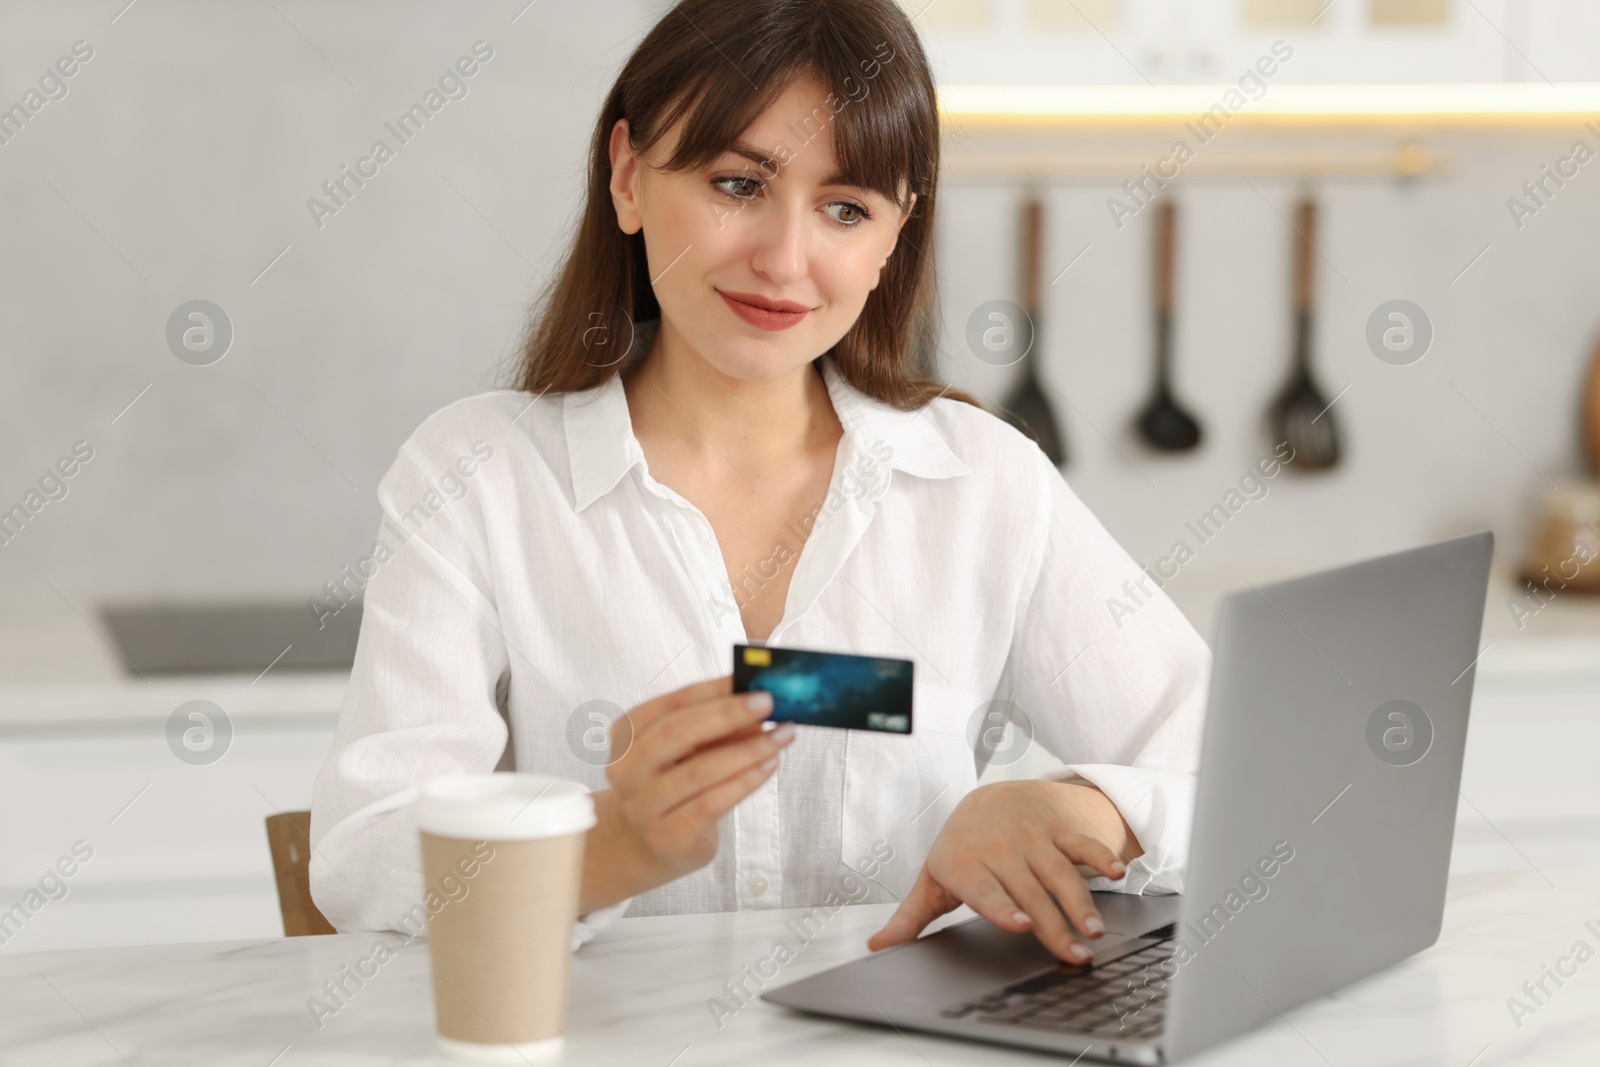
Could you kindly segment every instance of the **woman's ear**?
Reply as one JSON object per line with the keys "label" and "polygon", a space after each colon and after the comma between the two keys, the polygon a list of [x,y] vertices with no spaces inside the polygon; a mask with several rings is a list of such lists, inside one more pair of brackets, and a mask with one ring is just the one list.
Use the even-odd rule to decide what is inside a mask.
{"label": "woman's ear", "polygon": [[917,198],[917,194],[913,191],[910,195],[910,199],[905,212],[900,219],[900,226],[903,226],[910,216],[914,209]]}
{"label": "woman's ear", "polygon": [[884,254],[884,260],[880,269],[887,264],[887,260],[892,253],[897,244],[900,231],[910,216],[915,205],[917,194],[913,192],[910,196],[910,200],[904,213],[900,216],[894,236]]}
{"label": "woman's ear", "polygon": [[627,119],[619,119],[611,131],[609,153],[612,168],[609,186],[620,229],[628,235],[642,230],[642,215],[639,208],[637,187],[641,163],[629,145],[629,125]]}

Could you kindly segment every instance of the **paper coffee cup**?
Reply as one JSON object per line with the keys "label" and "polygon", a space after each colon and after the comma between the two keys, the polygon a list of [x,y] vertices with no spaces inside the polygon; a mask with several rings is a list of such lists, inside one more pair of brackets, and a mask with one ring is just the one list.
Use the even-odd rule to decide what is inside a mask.
{"label": "paper coffee cup", "polygon": [[520,1063],[559,1056],[563,1041],[573,926],[578,911],[585,834],[597,821],[588,788],[575,781],[528,773],[452,773],[427,779],[412,809],[421,839],[425,893],[439,893],[440,907],[429,906],[428,926],[440,1052],[473,1062]]}

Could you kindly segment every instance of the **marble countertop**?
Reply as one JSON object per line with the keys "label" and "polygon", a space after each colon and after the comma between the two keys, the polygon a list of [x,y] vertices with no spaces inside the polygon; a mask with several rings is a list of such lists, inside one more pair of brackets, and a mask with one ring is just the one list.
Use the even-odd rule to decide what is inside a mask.
{"label": "marble countertop", "polygon": [[[444,1064],[433,1052],[433,1011],[425,940],[406,945],[318,1027],[307,1001],[381,939],[398,945],[402,935],[385,933],[0,955],[0,1061],[11,1067],[143,1067],[155,1064],[260,1067]],[[1436,1064],[1457,1067],[1586,1065],[1600,1061],[1600,938],[1600,868],[1462,874],[1451,878],[1442,935],[1435,945],[1398,965],[1190,1060],[1195,1066]],[[768,953],[798,909],[620,919],[575,957],[564,1063],[591,1065],[790,1065],[1060,1063],[1060,1058],[920,1033],[812,1017],[750,999],[718,1023],[709,1006],[728,980]],[[893,904],[841,908],[768,984],[781,984],[866,953],[863,941],[893,913]],[[1507,1003],[1583,941],[1591,953],[1533,1012],[1517,1021]],[[964,906],[940,922],[971,915]]]}

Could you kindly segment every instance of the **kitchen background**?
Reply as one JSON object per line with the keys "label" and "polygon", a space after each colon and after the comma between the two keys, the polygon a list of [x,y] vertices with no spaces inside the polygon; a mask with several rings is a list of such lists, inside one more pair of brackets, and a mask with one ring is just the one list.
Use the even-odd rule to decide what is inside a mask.
{"label": "kitchen background", "polygon": [[[304,807],[333,728],[357,611],[319,633],[307,604],[372,548],[379,516],[374,491],[402,439],[449,400],[504,384],[529,305],[565,247],[600,96],[665,3],[321,4],[110,1],[0,5],[0,386],[0,509],[28,511],[0,537],[0,909],[8,908],[79,840],[93,851],[55,901],[0,930],[0,951],[281,933],[263,817]],[[1554,514],[1596,519],[1582,413],[1600,327],[1600,8],[1576,0],[935,0],[912,3],[950,112],[937,249],[944,327],[937,372],[1000,405],[1032,363],[1064,436],[1067,480],[1135,558],[1152,566],[1275,445],[1264,412],[1290,378],[1296,204],[1317,201],[1313,372],[1341,438],[1340,462],[1326,471],[1279,472],[1165,586],[1204,635],[1226,590],[1488,527],[1497,535],[1453,869],[1519,869],[1600,863],[1600,600],[1573,585],[1536,598],[1520,582],[1525,562],[1571,559],[1539,538]],[[1172,388],[1205,429],[1200,448],[1170,455],[1144,446],[1131,422],[1152,392],[1154,208],[1123,183],[1169,174],[1159,199],[1177,205]],[[1023,302],[1021,205],[1031,190],[1041,203],[1039,346],[1026,362],[982,358],[967,338],[992,301]],[[386,129],[465,55],[478,61],[421,131],[402,145]],[[381,137],[398,149],[334,214],[307,208]],[[1396,355],[1368,338],[1400,299],[1424,343]],[[214,705],[212,747],[197,754],[180,743],[189,700]],[[212,336],[182,345],[190,302],[208,300]],[[1188,126],[1235,88],[1208,140]],[[1056,761],[1033,751],[992,775],[1031,773]],[[1179,167],[1164,162],[1180,137],[1197,151]]]}

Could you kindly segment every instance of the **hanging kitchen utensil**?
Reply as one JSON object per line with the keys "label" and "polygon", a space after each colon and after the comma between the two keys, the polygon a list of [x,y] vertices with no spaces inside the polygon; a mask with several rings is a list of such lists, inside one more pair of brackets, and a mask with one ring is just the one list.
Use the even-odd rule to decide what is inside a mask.
{"label": "hanging kitchen utensil", "polygon": [[1197,421],[1176,402],[1171,392],[1171,311],[1173,291],[1175,207],[1169,199],[1158,207],[1156,234],[1156,387],[1154,397],[1138,418],[1138,429],[1146,441],[1156,448],[1167,451],[1183,451],[1196,447],[1201,441],[1202,431]]}
{"label": "hanging kitchen utensil", "polygon": [[1042,297],[1043,247],[1042,205],[1036,193],[1030,192],[1023,208],[1023,268],[1024,310],[1032,323],[1031,342],[1023,359],[1022,377],[1016,389],[1004,404],[1002,413],[1007,421],[1034,439],[1053,464],[1060,466],[1066,461],[1066,452],[1052,410],[1042,391],[1034,367],[1042,354],[1039,342],[1043,302]]}
{"label": "hanging kitchen utensil", "polygon": [[1591,475],[1600,480],[1600,346],[1597,346],[1589,371],[1584,397],[1582,418],[1584,430],[1584,441],[1587,460]]}
{"label": "hanging kitchen utensil", "polygon": [[1308,197],[1300,202],[1297,214],[1295,277],[1296,336],[1291,381],[1271,406],[1269,418],[1275,441],[1288,442],[1294,452],[1289,467],[1302,470],[1325,469],[1337,464],[1340,454],[1339,437],[1329,402],[1317,387],[1311,375],[1313,264],[1316,212],[1314,202]]}

